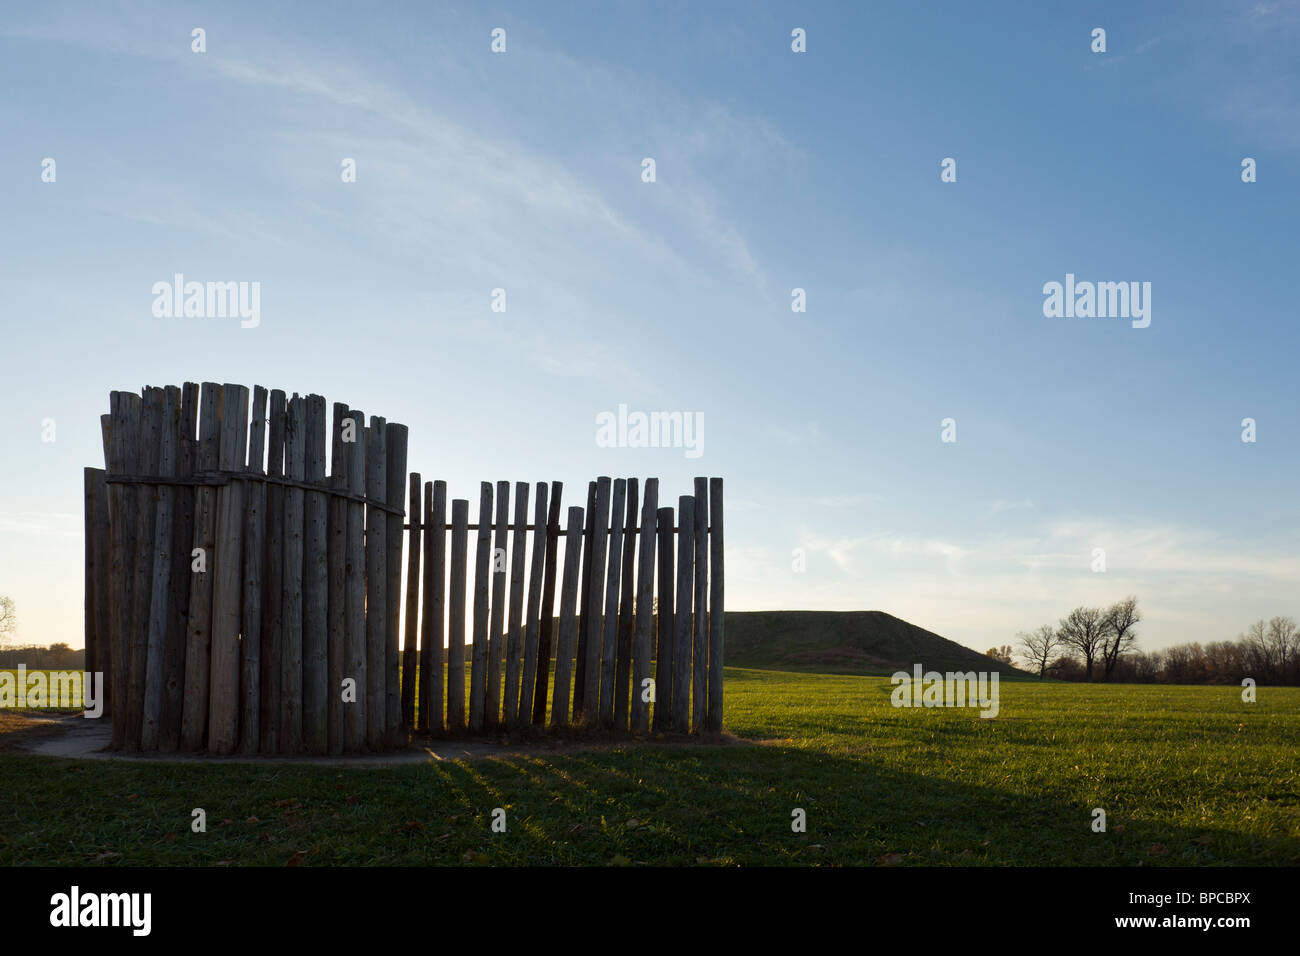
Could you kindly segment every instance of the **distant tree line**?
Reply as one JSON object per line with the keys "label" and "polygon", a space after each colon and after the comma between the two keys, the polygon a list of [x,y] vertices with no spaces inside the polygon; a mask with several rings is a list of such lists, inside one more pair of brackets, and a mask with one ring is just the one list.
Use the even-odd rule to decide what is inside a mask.
{"label": "distant tree line", "polygon": [[73,648],[66,643],[56,643],[48,646],[34,645],[7,645],[0,648],[0,669],[9,670],[16,669],[21,662],[30,670],[79,670],[83,668],[84,660],[84,651],[80,648]]}
{"label": "distant tree line", "polygon": [[1246,676],[1262,684],[1300,685],[1300,629],[1293,618],[1281,616],[1257,621],[1234,640],[1185,643],[1147,653],[1137,648],[1137,625],[1142,621],[1135,597],[1130,596],[1107,608],[1078,607],[1056,625],[1043,625],[1033,632],[1017,634],[1017,649],[1022,663],[1033,672],[1063,680],[1084,682],[1098,680],[1117,682],[1239,685]]}

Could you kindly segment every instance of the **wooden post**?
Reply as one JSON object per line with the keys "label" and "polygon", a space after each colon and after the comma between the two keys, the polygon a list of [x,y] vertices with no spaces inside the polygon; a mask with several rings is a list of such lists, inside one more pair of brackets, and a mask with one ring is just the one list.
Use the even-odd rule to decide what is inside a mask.
{"label": "wooden post", "polygon": [[469,728],[471,732],[479,733],[484,729],[487,691],[488,643],[488,614],[489,580],[491,573],[491,534],[493,489],[491,482],[480,483],[480,504],[477,533],[472,630],[472,656]]}
{"label": "wooden post", "polygon": [[[196,487],[182,486],[175,489],[175,509],[173,518],[172,567],[170,576],[169,621],[164,650],[164,696],[159,738],[159,751],[170,753],[179,748],[183,712],[189,605],[191,589],[191,555],[195,525]],[[182,385],[179,417],[177,421],[177,476],[182,479],[192,479],[197,463],[196,433],[199,399],[199,386],[193,382]]]}
{"label": "wooden post", "polygon": [[[260,750],[264,753],[277,753],[280,748],[281,702],[284,638],[284,577],[285,485],[270,482],[267,489],[267,528],[265,545],[263,610],[260,667],[262,677],[259,705]],[[280,478],[284,476],[287,397],[283,390],[273,389],[270,393],[267,463],[267,477]]]}
{"label": "wooden post", "polygon": [[97,505],[96,521],[101,525],[104,538],[97,550],[101,557],[96,582],[95,602],[99,619],[97,629],[102,636],[97,658],[97,671],[102,674],[101,698],[103,702],[101,718],[112,722],[112,652],[114,621],[113,613],[112,578],[113,556],[111,546],[112,499],[107,481],[108,465],[113,455],[112,412],[100,416],[102,445],[105,467]]}
{"label": "wooden post", "polygon": [[[211,624],[216,535],[216,487],[200,485],[195,490],[194,534],[191,561],[189,613],[187,627],[184,686],[180,745],[182,750],[190,752],[204,748],[206,740],[209,708]],[[221,386],[215,383],[203,382],[200,395],[199,435],[195,467],[200,473],[216,470],[219,458],[218,446],[219,407]]]}
{"label": "wooden post", "polygon": [[448,631],[447,723],[450,733],[461,733],[465,728],[465,686],[464,673],[466,637],[465,624],[467,539],[469,502],[465,499],[454,499],[452,503],[452,533],[448,603],[449,612]]}
{"label": "wooden post", "polygon": [[608,550],[608,559],[601,647],[601,665],[599,701],[599,725],[606,728],[612,727],[614,720],[614,685],[618,636],[621,561],[621,551],[623,535],[623,516],[626,498],[627,484],[626,479],[616,479],[613,484],[613,493],[609,521],[610,526]]}
{"label": "wooden post", "polygon": [[[109,486],[111,517],[110,538],[112,553],[110,597],[113,626],[110,652],[112,673],[111,678],[114,707],[111,742],[114,749],[124,749],[127,738],[127,689],[129,681],[130,643],[134,600],[135,529],[138,498],[135,487],[115,482]],[[117,391],[110,395],[112,422],[111,429],[112,456],[105,462],[110,475],[128,475],[135,472],[142,401],[139,395]]]}
{"label": "wooden post", "polygon": [[422,637],[422,656],[427,655],[428,671],[421,674],[421,688],[427,687],[427,693],[421,690],[421,713],[428,713],[428,721],[421,717],[421,723],[432,733],[441,733],[444,727],[444,617],[446,582],[446,481],[435,481],[430,488],[426,486],[426,500],[429,504],[427,519],[423,630]]}
{"label": "wooden post", "polygon": [[[303,557],[303,662],[302,673],[303,695],[302,727],[303,745],[310,754],[326,754],[329,742],[329,683],[328,502],[324,491],[304,492]],[[313,394],[306,398],[305,480],[314,486],[325,487],[327,414],[325,397]]]}
{"label": "wooden post", "polygon": [[[176,497],[176,486],[161,484],[156,487],[156,514],[154,530],[149,627],[147,634],[145,691],[141,730],[141,750],[154,751],[159,749],[164,698],[164,674],[166,642],[173,612],[170,605],[172,572],[174,563],[173,544],[173,520]],[[163,390],[163,408],[159,423],[159,454],[156,474],[163,478],[175,478],[177,469],[180,405],[180,389],[169,385]]]}
{"label": "wooden post", "polygon": [[587,611],[591,580],[591,549],[594,536],[597,482],[591,481],[588,485],[588,493],[586,505],[584,533],[582,541],[582,561],[578,595],[578,612],[579,616],[574,678],[573,717],[576,723],[583,711],[586,679],[586,664],[589,624]]}
{"label": "wooden post", "polygon": [[723,516],[723,479],[717,477],[710,479],[710,585],[708,615],[709,621],[709,678],[706,725],[708,730],[719,733],[722,729],[723,711],[723,675],[725,606]]}
{"label": "wooden post", "polygon": [[418,667],[417,641],[419,633],[419,605],[422,533],[421,482],[419,472],[410,474],[408,514],[410,529],[408,540],[407,583],[401,689],[401,718],[403,727],[407,732],[416,731],[415,713]]}
{"label": "wooden post", "polygon": [[545,560],[545,576],[541,612],[541,626],[538,646],[537,673],[533,695],[532,724],[540,726],[545,723],[553,635],[557,574],[557,562],[558,544],[562,531],[560,523],[562,517],[561,504],[563,483],[554,480],[550,487],[550,499],[547,523],[547,542]]}
{"label": "wooden post", "polygon": [[688,733],[691,697],[692,629],[692,598],[694,579],[694,498],[686,495],[679,497],[678,514],[678,528],[676,610],[674,634],[673,689],[671,716],[671,729],[677,733]]}
{"label": "wooden post", "polygon": [[[217,496],[216,551],[214,558],[210,699],[209,704],[209,750],[217,754],[231,754],[237,746],[239,729],[240,633],[242,588],[241,573],[243,552],[242,539],[244,516],[244,481],[232,480],[219,487]],[[223,472],[240,472],[245,466],[249,396],[248,388],[226,383],[222,388],[218,464]]]}
{"label": "wooden post", "polygon": [[[401,635],[403,515],[386,512],[385,550],[386,597],[385,646],[385,696],[384,723],[386,748],[404,746],[408,741],[402,731],[401,708]],[[385,502],[391,509],[401,509],[407,484],[408,427],[402,424],[388,423],[386,427],[386,479]]]}
{"label": "wooden post", "polygon": [[[108,601],[108,587],[100,584],[108,559],[108,511],[104,504],[108,488],[104,483],[105,471],[101,468],[86,468],[82,472],[86,501],[86,586],[85,599],[86,621],[86,659],[81,668],[88,676],[108,671],[108,632],[104,630],[104,601]],[[107,682],[99,682],[100,705],[104,700],[104,692]],[[103,523],[103,541],[100,537],[100,523]]]}
{"label": "wooden post", "polygon": [[615,676],[614,725],[619,732],[626,732],[629,728],[629,687],[631,668],[636,585],[635,570],[635,555],[637,540],[637,509],[639,501],[639,487],[637,478],[629,478],[627,484],[625,524],[622,541],[621,589],[617,636],[617,656]]}
{"label": "wooden post", "polygon": [[541,600],[547,544],[548,488],[546,482],[539,482],[536,486],[533,535],[529,582],[525,612],[526,619],[519,701],[517,706],[515,727],[522,728],[531,723],[537,672],[538,644],[540,625]]}
{"label": "wooden post", "polygon": [[366,743],[371,750],[382,750],[385,740],[386,701],[387,579],[386,516],[377,505],[385,503],[387,486],[386,419],[372,415],[366,434],[366,495],[369,500],[366,509],[366,629],[367,685],[364,698],[366,705]]}
{"label": "wooden post", "polygon": [[[280,689],[280,727],[278,753],[295,754],[303,750],[303,655],[304,609],[303,599],[304,489],[290,485],[285,488],[284,507],[282,588],[283,640],[281,652]],[[288,403],[285,432],[285,478],[304,482],[307,428],[305,404],[302,397],[295,392]]]}
{"label": "wooden post", "polygon": [[707,596],[708,582],[708,478],[696,477],[694,481],[694,508],[693,549],[694,573],[693,600],[693,639],[692,708],[691,730],[696,733],[704,729],[707,694],[708,664]]}
{"label": "wooden post", "polygon": [[515,482],[514,526],[512,539],[510,595],[507,624],[508,638],[503,721],[511,728],[517,726],[519,703],[521,659],[524,636],[523,631],[524,579],[527,515],[529,487],[528,482]]}
{"label": "wooden post", "polygon": [[643,699],[645,692],[644,682],[652,677],[650,668],[652,647],[653,605],[658,478],[647,478],[641,514],[639,561],[637,572],[637,596],[633,658],[630,716],[630,729],[635,733],[644,733],[648,730],[649,702]]}
{"label": "wooden post", "polygon": [[[345,721],[341,690],[347,672],[346,641],[347,626],[346,605],[347,523],[347,500],[339,495],[331,495],[328,504],[328,629],[327,650],[328,660],[327,677],[328,753],[341,754],[345,747]],[[330,472],[329,487],[335,491],[346,491],[346,447],[342,441],[344,419],[348,412],[347,404],[334,402],[332,415]]]}
{"label": "wooden post", "polygon": [[495,535],[492,562],[492,588],[490,616],[488,679],[486,725],[494,729],[501,721],[502,707],[502,666],[508,640],[505,624],[507,581],[506,557],[508,553],[510,486],[509,481],[498,481],[496,485],[496,504]]}
{"label": "wooden post", "polygon": [[563,727],[568,725],[570,683],[574,664],[575,616],[581,575],[580,568],[583,534],[583,509],[578,507],[569,508],[561,593],[554,691],[552,695],[551,726]]}
{"label": "wooden post", "polygon": [[584,612],[587,629],[587,641],[584,677],[583,707],[580,713],[575,705],[574,719],[588,725],[596,725],[599,717],[599,692],[601,661],[603,608],[606,552],[609,516],[610,477],[600,477],[597,481],[595,501],[594,525],[587,544],[591,551],[590,570],[591,574]]}
{"label": "wooden post", "polygon": [[[241,645],[242,724],[239,734],[239,750],[244,753],[256,753],[261,745],[262,643],[263,596],[265,569],[267,489],[264,482],[253,480],[246,485],[247,509],[245,513],[242,628]],[[249,428],[247,472],[254,475],[262,475],[266,430],[267,390],[261,386],[254,386]]]}
{"label": "wooden post", "polygon": [[674,605],[675,576],[674,569],[674,510],[670,507],[657,509],[658,556],[658,606],[656,636],[656,652],[655,703],[652,725],[654,732],[665,732],[670,729],[673,697],[673,657],[675,624]]}
{"label": "wooden post", "polygon": [[[159,485],[137,484],[136,537],[130,658],[127,691],[126,730],[125,747],[132,751],[140,749],[146,684],[150,607],[153,589],[153,573],[156,545],[154,533]],[[157,475],[164,396],[164,389],[148,387],[144,390],[135,474],[150,477]]]}
{"label": "wooden post", "polygon": [[[106,469],[91,469],[91,523],[87,546],[93,556],[93,570],[90,582],[93,611],[93,629],[95,637],[95,649],[93,666],[87,666],[86,670],[98,675],[98,689],[102,708],[101,718],[111,717],[112,623],[110,589],[111,585],[110,514]],[[109,423],[101,421],[102,428],[112,428]],[[176,718],[177,732],[179,729],[179,711]]]}
{"label": "wooden post", "polygon": [[[345,576],[345,648],[346,660],[344,680],[352,681],[348,698],[343,700],[345,749],[350,752],[362,751],[366,740],[368,675],[367,670],[366,594],[365,505],[358,500],[347,500],[347,542]],[[364,496],[366,491],[365,415],[355,408],[346,413],[342,438],[348,492],[355,496]],[[338,694],[342,699],[343,687],[331,687],[331,694]]]}

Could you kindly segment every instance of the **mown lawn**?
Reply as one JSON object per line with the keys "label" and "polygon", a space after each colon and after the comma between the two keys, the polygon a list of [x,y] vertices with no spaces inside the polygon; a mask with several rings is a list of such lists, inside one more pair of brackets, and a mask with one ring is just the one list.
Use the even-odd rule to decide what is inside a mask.
{"label": "mown lawn", "polygon": [[[0,865],[320,865],[324,864],[473,865],[828,865],[1201,865],[1300,864],[1300,689],[1260,688],[1257,703],[1244,704],[1238,688],[1115,686],[1004,682],[997,719],[980,719],[976,709],[893,709],[888,679],[727,669],[727,729],[750,743],[721,746],[635,746],[372,769],[299,766],[147,764],[49,759],[0,750]],[[207,833],[190,831],[194,808],[206,810]],[[493,808],[506,810],[506,833],[491,832]],[[806,811],[807,833],[791,832],[793,809]],[[1093,808],[1107,813],[1107,833],[1092,832]]]}

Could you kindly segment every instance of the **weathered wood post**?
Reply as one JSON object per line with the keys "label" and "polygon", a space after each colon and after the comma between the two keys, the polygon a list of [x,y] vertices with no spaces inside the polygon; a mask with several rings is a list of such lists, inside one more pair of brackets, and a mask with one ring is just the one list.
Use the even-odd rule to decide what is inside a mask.
{"label": "weathered wood post", "polygon": [[711,568],[709,606],[709,684],[706,725],[710,731],[721,732],[723,719],[723,676],[725,597],[724,576],[723,503],[723,479],[715,477],[710,480],[710,548]]}
{"label": "weathered wood post", "polygon": [[480,504],[476,540],[473,615],[472,624],[472,652],[469,729],[473,732],[481,732],[484,728],[488,679],[486,671],[488,666],[488,602],[491,562],[492,484],[485,481],[480,483]]}
{"label": "weathered wood post", "polygon": [[[140,750],[145,697],[150,611],[153,589],[153,573],[156,542],[154,534],[159,486],[140,482],[136,487],[137,497],[132,621],[125,721],[126,732],[125,745],[128,750]],[[135,475],[155,478],[158,469],[164,390],[147,386],[144,390]]]}
{"label": "weathered wood post", "polygon": [[527,482],[515,482],[514,522],[512,540],[510,594],[507,624],[508,638],[503,718],[507,727],[513,728],[517,725],[519,702],[521,664],[525,625],[523,619],[527,513],[529,486]]}
{"label": "weathered wood post", "polygon": [[386,515],[385,548],[385,707],[384,711],[385,745],[390,748],[407,743],[401,718],[401,613],[402,609],[401,576],[404,519],[401,513],[407,482],[407,462],[408,430],[406,425],[389,422],[386,426],[386,480],[385,501],[389,509]]}
{"label": "weathered wood post", "polygon": [[[302,722],[303,746],[310,753],[319,755],[327,752],[329,739],[329,623],[328,502],[324,491],[307,490],[304,497],[303,554],[303,664],[302,670],[303,702]],[[305,480],[314,487],[325,488],[327,415],[325,397],[311,393],[306,399]]]}
{"label": "weathered wood post", "polygon": [[[267,489],[267,514],[264,568],[265,588],[263,603],[261,654],[260,748],[263,753],[276,753],[280,750],[281,691],[284,637],[284,576],[285,486],[272,480]],[[272,479],[283,478],[285,473],[285,446],[287,415],[287,396],[283,390],[273,389],[270,393],[267,451],[267,476]]]}
{"label": "weathered wood post", "polygon": [[500,724],[503,711],[502,671],[508,640],[506,628],[507,558],[509,547],[509,523],[510,481],[497,481],[496,486],[496,510],[494,546],[492,560],[492,586],[490,614],[488,679],[486,725],[493,728]]}
{"label": "weathered wood post", "polygon": [[615,676],[614,726],[620,733],[629,730],[629,691],[634,623],[636,582],[635,571],[635,555],[637,540],[637,510],[639,499],[639,487],[637,478],[629,478],[627,482],[626,510],[622,540],[622,554],[621,583],[617,639],[617,656]]}
{"label": "weathered wood post", "polygon": [[[176,498],[176,485],[160,484],[156,487],[156,514],[153,545],[153,566],[147,646],[145,693],[140,746],[143,751],[159,750],[164,696],[165,647],[173,609],[170,605],[172,576],[174,563],[173,542],[173,520]],[[175,385],[163,389],[163,411],[160,419],[157,476],[163,479],[174,479],[177,473],[180,391]]]}
{"label": "weathered wood post", "polygon": [[708,481],[706,477],[696,477],[694,481],[694,516],[693,539],[694,547],[693,628],[692,711],[691,730],[696,733],[704,728],[707,694],[708,662],[707,601],[708,577]]}
{"label": "weathered wood post", "polygon": [[[267,488],[264,482],[252,479],[246,486],[247,503],[245,515],[243,569],[243,604],[241,630],[241,723],[238,748],[244,753],[257,753],[261,744],[260,724],[263,676],[261,659],[264,604]],[[249,427],[247,471],[250,475],[262,476],[267,420],[267,389],[255,385]]]}
{"label": "weathered wood post", "polygon": [[[202,749],[206,742],[209,707],[211,623],[216,533],[216,487],[199,485],[195,491],[193,551],[197,552],[191,559],[189,615],[186,634],[185,680],[183,697],[180,748],[188,752]],[[197,472],[212,472],[218,467],[218,423],[221,386],[206,381],[201,387],[200,398],[199,433],[196,460]]]}
{"label": "weathered wood post", "polygon": [[584,534],[582,540],[582,559],[578,595],[578,612],[579,616],[575,662],[573,708],[573,718],[576,722],[581,716],[584,706],[586,663],[589,625],[588,608],[591,581],[592,544],[594,536],[597,482],[589,481],[585,515]]}
{"label": "weathered wood post", "polygon": [[538,641],[540,628],[541,601],[547,540],[546,524],[548,513],[548,485],[544,482],[538,482],[535,490],[534,525],[528,589],[525,616],[526,620],[522,653],[522,671],[514,728],[525,727],[531,723],[537,668]]}
{"label": "weathered wood post", "polygon": [[421,478],[419,473],[411,472],[409,479],[409,493],[408,514],[409,526],[404,640],[402,657],[401,704],[401,718],[404,731],[416,731],[415,709],[418,676],[419,671],[417,645],[419,630],[419,606],[422,536]]}
{"label": "weathered wood post", "polygon": [[[344,729],[346,750],[359,752],[364,746],[367,734],[367,694],[369,679],[367,671],[365,507],[359,499],[366,494],[366,441],[365,416],[361,411],[353,409],[346,413],[342,441],[348,490],[354,497],[347,500],[347,543],[345,576],[346,652],[345,680],[351,680],[352,697],[344,703]],[[330,692],[341,695],[341,688],[335,687]]]}
{"label": "weathered wood post", "polygon": [[[209,704],[209,750],[218,754],[231,754],[237,746],[239,728],[240,634],[242,585],[242,535],[244,524],[244,481],[229,479],[217,489],[216,551],[214,558],[210,699]],[[245,466],[249,397],[248,388],[227,383],[221,390],[218,466],[222,472],[242,472]]]}
{"label": "weathered wood post", "polygon": [[[285,488],[284,503],[282,592],[283,634],[280,676],[280,728],[278,752],[288,754],[299,753],[303,747],[303,669],[304,623],[303,575],[305,504],[303,488],[290,485]],[[307,429],[305,402],[296,392],[288,403],[285,433],[285,478],[300,483],[305,480],[306,439]]]}
{"label": "weathered wood post", "polygon": [[347,628],[346,601],[347,529],[347,499],[336,492],[347,492],[346,453],[342,438],[345,417],[349,409],[346,404],[335,402],[333,406],[331,436],[330,476],[328,485],[336,494],[330,496],[328,506],[328,634],[327,649],[328,753],[341,754],[345,746],[345,723],[342,684],[347,672],[346,640]]}
{"label": "weathered wood post", "polygon": [[[136,489],[123,483],[112,483],[109,488],[111,513],[110,536],[112,551],[110,596],[113,627],[111,642],[111,656],[114,709],[111,743],[116,750],[126,747],[130,648],[134,600],[135,532],[138,498]],[[111,432],[112,457],[106,462],[109,475],[129,475],[135,472],[142,401],[139,395],[115,391],[110,396],[112,421]]]}
{"label": "weathered wood post", "polygon": [[[431,733],[441,733],[444,728],[444,645],[445,629],[444,614],[446,591],[446,481],[434,481],[431,488],[426,485],[426,500],[431,502],[427,514],[425,597],[424,626],[422,637],[422,656],[427,655],[428,693],[421,692],[422,709],[427,704],[428,721],[420,721]],[[421,681],[424,688],[425,673],[421,672]]]}
{"label": "weathered wood post", "polygon": [[580,568],[583,534],[583,508],[573,507],[568,510],[568,520],[562,581],[554,689],[552,696],[551,726],[563,727],[568,725],[570,684],[573,672],[575,644],[575,616],[581,576]]}
{"label": "weathered wood post", "polygon": [[[184,698],[188,619],[190,615],[191,571],[191,553],[193,546],[196,487],[184,484],[175,490],[175,512],[173,519],[172,565],[169,602],[170,613],[164,650],[164,693],[159,742],[159,751],[171,753],[179,748]],[[177,421],[177,476],[184,481],[192,481],[197,461],[196,433],[199,401],[199,385],[191,382],[182,385],[180,415]]]}
{"label": "weathered wood post", "polygon": [[658,605],[656,635],[656,651],[655,704],[652,727],[656,733],[669,731],[671,724],[673,690],[675,626],[674,603],[675,574],[674,569],[674,510],[670,507],[658,509],[657,517],[659,566],[658,564]]}
{"label": "weathered wood post", "polygon": [[598,724],[606,729],[613,726],[614,683],[618,636],[621,561],[621,550],[623,534],[623,515],[626,498],[627,483],[625,479],[616,479],[613,483],[613,491],[609,517],[608,556],[601,640],[599,708]]}
{"label": "weathered wood post", "polygon": [[671,716],[672,731],[679,733],[688,733],[691,703],[692,611],[694,540],[694,500],[692,496],[679,496],[678,515],[678,529],[676,611],[674,638],[673,694]]}
{"label": "weathered wood post", "polygon": [[366,709],[366,744],[372,750],[382,750],[386,738],[387,630],[387,552],[386,543],[387,517],[379,506],[386,502],[387,474],[386,418],[372,415],[366,435],[366,495],[369,500],[366,509],[366,633],[367,685],[365,693]]}
{"label": "weathered wood post", "polygon": [[469,503],[467,499],[454,499],[452,503],[452,528],[448,611],[447,724],[449,732],[460,733],[465,729],[465,682],[464,673],[466,642],[466,570]]}
{"label": "weathered wood post", "polygon": [[561,502],[563,482],[553,481],[550,487],[550,499],[547,523],[547,542],[545,560],[545,570],[537,662],[537,674],[533,695],[532,721],[535,726],[545,724],[547,693],[550,674],[557,577],[557,562],[558,544],[562,531],[560,523],[562,517]]}
{"label": "weathered wood post", "polygon": [[599,719],[599,694],[602,648],[606,548],[608,537],[609,505],[611,478],[599,477],[596,484],[594,526],[587,544],[591,551],[591,574],[584,612],[587,626],[587,637],[583,707],[580,714],[575,706],[574,718],[588,725],[596,725]]}
{"label": "weathered wood post", "polygon": [[650,668],[652,648],[653,605],[658,479],[647,478],[641,515],[639,564],[637,570],[637,589],[630,715],[630,729],[635,733],[644,733],[648,730],[649,702],[645,700],[645,682],[652,677]]}

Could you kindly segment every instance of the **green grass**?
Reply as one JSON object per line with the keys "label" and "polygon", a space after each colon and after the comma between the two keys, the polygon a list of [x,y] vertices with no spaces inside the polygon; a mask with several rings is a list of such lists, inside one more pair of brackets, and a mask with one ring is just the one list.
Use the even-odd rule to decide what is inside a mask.
{"label": "green grass", "polygon": [[[1300,864],[1300,689],[1260,688],[1258,704],[1243,704],[1237,688],[1003,683],[998,718],[979,719],[977,710],[893,709],[888,679],[727,669],[727,730],[761,744],[724,746],[642,746],[369,769],[225,764],[142,764],[63,760],[0,752],[0,865],[589,864],[1217,865]],[[190,832],[191,809],[207,811],[208,833]],[[807,834],[791,832],[791,810],[807,811]],[[1092,833],[1093,807],[1106,809],[1108,832]],[[490,832],[495,807],[507,810],[507,833]]]}

